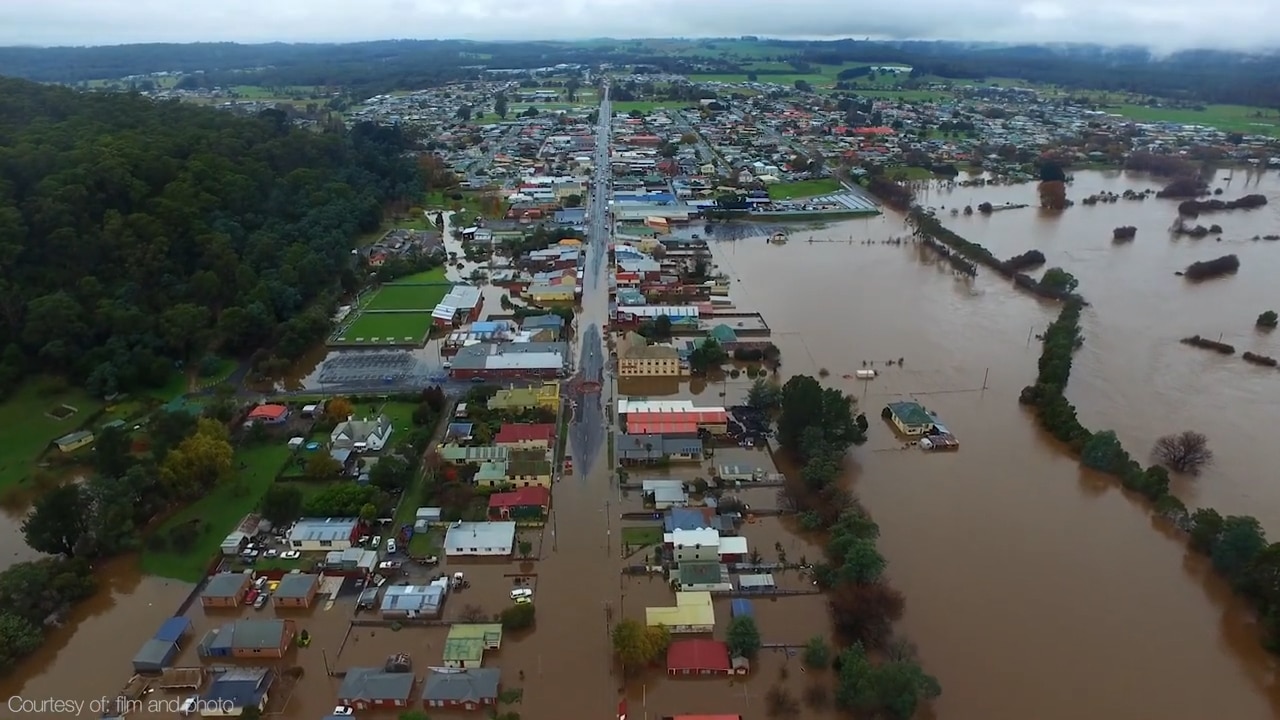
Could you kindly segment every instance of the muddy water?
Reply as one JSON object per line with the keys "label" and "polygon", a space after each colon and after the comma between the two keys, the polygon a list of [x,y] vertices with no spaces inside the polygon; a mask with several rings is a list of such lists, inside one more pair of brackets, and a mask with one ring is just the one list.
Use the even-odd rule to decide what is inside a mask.
{"label": "muddy water", "polygon": [[[1244,609],[1179,541],[1159,531],[1146,512],[1103,479],[1084,472],[1036,429],[1032,418],[1015,403],[1019,389],[1033,379],[1038,348],[1027,336],[1046,327],[1058,308],[1020,294],[985,272],[972,282],[958,280],[918,247],[859,243],[905,234],[900,216],[847,222],[783,246],[753,241],[717,246],[717,263],[736,276],[734,301],[765,313],[783,351],[785,373],[829,371],[828,382],[857,395],[874,418],[885,401],[912,396],[939,414],[963,443],[959,453],[930,456],[902,448],[882,422],[873,422],[870,443],[852,453],[856,489],[881,525],[892,580],[909,599],[903,629],[919,644],[925,664],[945,685],[936,713],[943,718],[1213,717],[1267,718],[1280,714],[1280,691],[1272,685],[1273,663],[1257,646]],[[1223,242],[1168,239],[1173,203],[1150,201],[1073,209],[1054,219],[1030,209],[954,221],[958,232],[1006,257],[1035,247],[1080,277],[1082,290],[1094,304],[1085,317],[1086,343],[1074,370],[1070,392],[1087,426],[1116,428],[1127,445],[1138,448],[1160,433],[1193,426],[1209,434],[1223,457],[1213,471],[1179,489],[1187,498],[1255,514],[1276,531],[1280,500],[1265,480],[1263,451],[1237,436],[1280,419],[1256,397],[1279,378],[1236,361],[1219,361],[1176,343],[1180,336],[1233,330],[1261,349],[1269,340],[1251,338],[1253,318],[1275,300],[1263,284],[1280,262],[1280,245],[1230,241],[1277,230],[1274,205],[1252,214],[1228,213],[1212,219],[1228,230]],[[1172,270],[1231,251],[1244,263],[1239,276],[1189,288]],[[1035,187],[1030,185],[931,196],[930,205],[1034,201]],[[1082,174],[1070,195],[1156,186],[1156,182]],[[1112,227],[1138,225],[1138,240],[1113,249]],[[866,360],[883,372],[874,382],[844,380]],[[883,367],[884,360],[900,358],[904,367]]]}

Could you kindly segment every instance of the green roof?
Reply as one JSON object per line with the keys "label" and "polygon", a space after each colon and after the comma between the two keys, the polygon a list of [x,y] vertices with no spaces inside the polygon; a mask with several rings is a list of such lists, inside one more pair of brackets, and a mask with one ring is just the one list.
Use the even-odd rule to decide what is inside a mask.
{"label": "green roof", "polygon": [[737,341],[737,337],[736,333],[732,328],[725,324],[719,324],[711,329],[709,335],[723,345],[723,344]]}
{"label": "green roof", "polygon": [[679,564],[678,573],[680,582],[684,584],[709,584],[722,582],[723,578],[721,566],[718,561],[686,561]]}
{"label": "green roof", "polygon": [[900,402],[889,403],[888,407],[891,412],[903,425],[911,426],[928,425],[935,423],[934,418],[919,404],[915,402],[904,401]]}

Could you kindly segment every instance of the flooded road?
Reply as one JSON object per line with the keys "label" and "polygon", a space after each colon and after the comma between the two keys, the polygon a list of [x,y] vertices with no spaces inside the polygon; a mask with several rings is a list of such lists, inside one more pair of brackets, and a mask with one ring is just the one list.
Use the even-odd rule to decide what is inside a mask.
{"label": "flooded road", "polygon": [[[783,246],[758,238],[714,245],[715,262],[731,275],[734,305],[764,314],[783,353],[782,375],[828,371],[826,382],[856,395],[872,420],[869,442],[850,455],[854,487],[880,525],[892,583],[908,598],[903,630],[918,645],[924,666],[944,684],[934,715],[954,720],[1120,718],[1263,720],[1280,715],[1275,663],[1259,648],[1245,609],[1213,575],[1109,480],[1084,471],[1041,433],[1015,398],[1034,377],[1039,348],[1034,338],[1059,311],[984,271],[973,281],[958,280],[932,255],[916,246],[879,243],[907,233],[900,216],[889,215],[796,234]],[[1028,209],[946,219],[948,226],[1003,258],[1034,248],[1077,276],[1090,305],[1068,393],[1088,428],[1113,428],[1138,458],[1159,434],[1193,428],[1209,435],[1218,460],[1199,479],[1174,485],[1187,504],[1253,514],[1274,534],[1280,533],[1280,497],[1258,436],[1280,420],[1273,387],[1280,374],[1178,344],[1180,336],[1221,334],[1239,349],[1280,356],[1280,335],[1257,335],[1251,325],[1259,312],[1280,305],[1273,279],[1280,270],[1280,244],[1247,239],[1280,231],[1280,185],[1273,174],[1244,189],[1238,172],[1222,198],[1264,191],[1272,205],[1201,218],[1224,226],[1222,241],[1169,238],[1175,202],[1154,200],[1073,208],[1056,217]],[[609,661],[610,618],[643,616],[644,605],[671,604],[671,592],[659,578],[622,579],[619,511],[639,501],[619,493],[603,450],[577,463],[580,476],[555,486],[553,518],[540,539],[538,561],[509,563],[537,574],[537,629],[507,638],[494,660],[508,686],[525,688],[518,710],[526,720],[554,720],[569,706],[581,717],[610,717],[624,688],[632,714],[733,713],[761,717],[765,692],[781,681],[798,696],[814,682],[783,652],[765,651],[749,680],[666,681],[659,670],[622,682]],[[91,698],[116,692],[129,677],[128,659],[190,590],[184,583],[138,577],[124,558],[105,569],[110,588],[82,606],[45,647],[0,684],[5,696]],[[323,676],[326,662],[371,663],[408,646],[423,667],[438,659],[440,639],[430,633],[356,631],[343,649],[349,607],[341,604],[304,620],[316,643],[289,661],[305,668],[306,693],[292,700],[283,718],[315,718],[331,708],[336,682]],[[959,453],[931,455],[903,449],[877,415],[884,402],[911,396],[939,414],[961,441]],[[796,643],[830,630],[820,595],[755,603],[765,641]],[[695,398],[707,405],[736,403],[751,382],[743,377],[691,384],[644,383],[618,391]],[[745,525],[742,532],[767,560],[781,544],[790,558],[817,558],[821,548],[780,520]],[[1035,203],[1035,185],[930,192],[926,204]],[[473,602],[494,613],[504,605],[504,571],[476,569],[473,595],[450,599],[447,617]],[[1232,277],[1191,286],[1172,272],[1228,252],[1239,254],[1243,267]],[[1068,197],[1160,186],[1157,180],[1079,172]],[[589,279],[581,343],[608,310],[592,309]],[[1114,246],[1110,231],[1121,224],[1139,227],[1135,242]],[[882,375],[866,383],[846,378],[871,361]],[[751,504],[770,505],[767,490],[752,491]],[[761,465],[763,460],[729,455],[723,462]],[[730,616],[718,603],[719,637]],[[804,717],[829,717],[834,711],[804,709]],[[696,466],[667,472],[696,475]]]}

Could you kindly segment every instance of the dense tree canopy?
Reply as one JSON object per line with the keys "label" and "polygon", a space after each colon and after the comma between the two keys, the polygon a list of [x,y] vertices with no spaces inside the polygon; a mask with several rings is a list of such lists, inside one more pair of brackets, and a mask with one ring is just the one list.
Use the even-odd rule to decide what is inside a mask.
{"label": "dense tree canopy", "polygon": [[343,134],[319,134],[288,126],[279,112],[248,119],[176,102],[159,103],[127,94],[90,94],[7,79],[0,81],[0,392],[34,369],[63,374],[102,394],[165,382],[175,363],[197,360],[209,352],[246,353],[269,344],[284,358],[298,355],[328,328],[327,307],[313,307],[349,264],[353,236],[377,227],[384,202],[411,193],[419,182],[416,164],[405,153],[413,140],[397,130],[364,123]]}

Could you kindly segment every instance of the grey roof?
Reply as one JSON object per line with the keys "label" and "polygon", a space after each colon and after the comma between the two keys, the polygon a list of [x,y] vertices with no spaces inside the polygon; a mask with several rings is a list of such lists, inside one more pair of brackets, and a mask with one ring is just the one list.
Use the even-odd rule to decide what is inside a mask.
{"label": "grey roof", "polygon": [[407,700],[412,693],[415,676],[411,673],[389,673],[380,668],[350,668],[347,673],[338,691],[338,698],[345,701],[358,700]]}
{"label": "grey roof", "polygon": [[176,642],[156,639],[150,639],[145,642],[132,660],[135,670],[157,670],[170,665],[173,658],[177,654],[178,646]]}
{"label": "grey roof", "polygon": [[522,329],[529,330],[548,328],[559,329],[563,328],[564,324],[564,319],[558,315],[552,314],[525,317],[521,322]]}
{"label": "grey roof", "polygon": [[392,429],[390,419],[385,415],[381,415],[374,419],[349,420],[339,424],[333,432],[333,440],[347,438],[352,442],[366,442],[369,437],[376,435],[385,435]]}
{"label": "grey roof", "polygon": [[290,532],[289,541],[344,541],[349,540],[359,522],[356,518],[302,518],[297,521]]}
{"label": "grey roof", "polygon": [[379,608],[382,613],[410,613],[433,614],[438,613],[443,603],[446,590],[442,585],[397,585],[387,588],[384,594]]}
{"label": "grey roof", "polygon": [[277,598],[305,598],[310,594],[311,590],[319,581],[319,576],[312,574],[288,573],[282,577],[277,588],[272,595]]}
{"label": "grey roof", "polygon": [[236,597],[242,589],[248,578],[245,574],[224,572],[211,577],[201,593],[201,598],[225,598]]}
{"label": "grey roof", "polygon": [[285,630],[285,621],[278,619],[243,619],[224,624],[213,643],[213,647],[226,647],[244,649],[270,649],[279,647]]}
{"label": "grey roof", "polygon": [[463,551],[468,548],[476,548],[513,547],[516,528],[516,522],[458,522],[451,526],[446,533],[444,548],[446,553]]}
{"label": "grey roof", "polygon": [[559,354],[561,364],[567,356],[568,345],[562,342],[523,342],[519,343],[488,344],[484,343],[461,348],[451,361],[454,369],[482,370],[491,364],[491,358],[499,357],[510,359],[523,355],[543,356],[549,354]]}
{"label": "grey roof", "polygon": [[615,439],[615,449],[619,459],[640,460],[657,460],[667,455],[678,454],[692,454],[701,455],[704,446],[700,438],[693,437],[668,436],[659,434],[647,435],[630,435],[623,433],[618,433]]}
{"label": "grey roof", "polygon": [[203,698],[208,703],[228,703],[233,707],[242,708],[258,704],[274,680],[274,676],[268,668],[233,668],[214,677]]}
{"label": "grey roof", "polygon": [[474,668],[458,673],[445,673],[433,672],[427,676],[422,695],[424,701],[480,702],[485,699],[496,698],[501,677],[501,671],[497,668]]}

